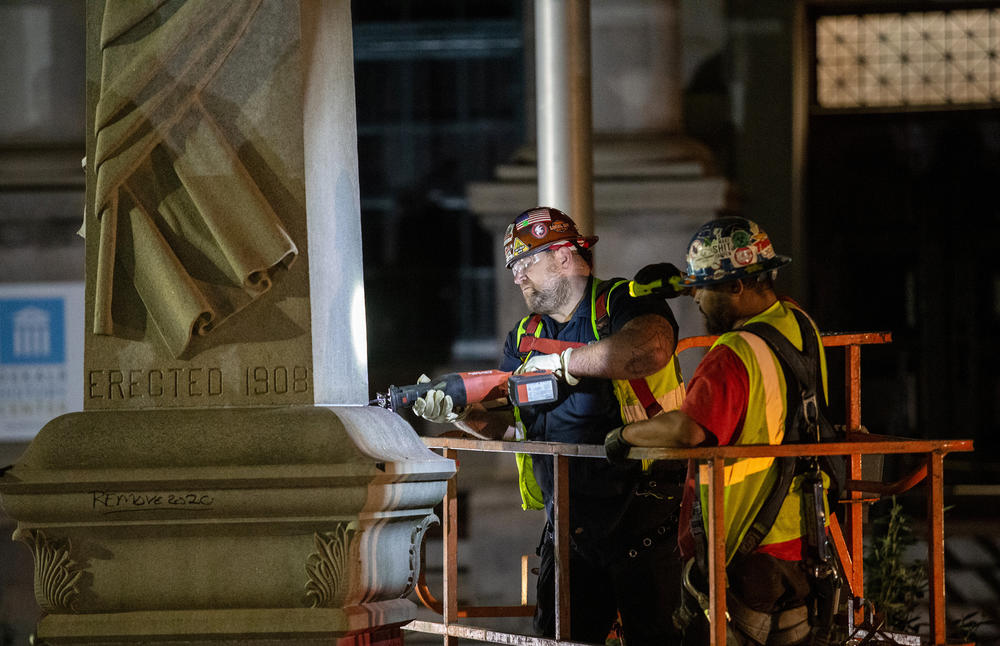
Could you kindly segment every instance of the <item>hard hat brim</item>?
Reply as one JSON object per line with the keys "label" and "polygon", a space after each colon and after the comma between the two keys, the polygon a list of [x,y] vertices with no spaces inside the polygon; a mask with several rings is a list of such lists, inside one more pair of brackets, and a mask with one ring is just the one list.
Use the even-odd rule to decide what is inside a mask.
{"label": "hard hat brim", "polygon": [[754,275],[762,272],[780,268],[792,262],[790,257],[776,254],[774,257],[746,266],[719,276],[696,276],[689,274],[685,275],[682,282],[683,287],[702,287],[730,282],[746,276]]}
{"label": "hard hat brim", "polygon": [[505,265],[508,269],[516,262],[521,259],[549,250],[555,245],[575,244],[585,248],[591,248],[598,240],[599,236],[582,236],[575,239],[556,240],[533,249],[526,253],[512,257]]}

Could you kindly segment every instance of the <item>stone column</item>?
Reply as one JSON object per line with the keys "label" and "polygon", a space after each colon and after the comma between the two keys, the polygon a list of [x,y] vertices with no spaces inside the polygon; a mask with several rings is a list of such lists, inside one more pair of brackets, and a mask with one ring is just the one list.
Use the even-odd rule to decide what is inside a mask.
{"label": "stone column", "polygon": [[399,627],[415,617],[415,606],[405,598],[418,576],[420,545],[455,464],[429,451],[401,417],[368,406],[350,9],[349,0],[193,0],[180,3],[88,2],[87,329],[85,345],[85,411],[48,422],[15,466],[0,477],[0,497],[34,557],[36,598],[44,613],[37,636],[48,643],[401,643]]}

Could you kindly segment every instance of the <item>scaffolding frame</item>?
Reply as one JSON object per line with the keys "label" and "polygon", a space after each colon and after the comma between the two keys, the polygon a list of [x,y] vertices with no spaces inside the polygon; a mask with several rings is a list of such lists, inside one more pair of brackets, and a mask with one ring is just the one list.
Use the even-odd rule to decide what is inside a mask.
{"label": "scaffolding frame", "polygon": [[[862,345],[891,343],[890,333],[823,334],[824,347],[844,347],[847,440],[818,444],[750,445],[689,448],[632,448],[629,459],[695,460],[708,467],[708,564],[710,645],[726,646],[726,599],[719,591],[726,590],[724,500],[724,467],[726,460],[760,457],[843,455],[848,457],[847,499],[840,501],[845,507],[846,533],[832,511],[830,532],[849,594],[848,628],[860,638],[875,632],[865,616],[863,556],[863,504],[872,501],[870,494],[879,496],[899,494],[926,480],[927,486],[928,593],[930,617],[930,644],[946,645],[943,460],[948,453],[973,451],[973,440],[921,440],[868,434],[861,425],[861,393],[860,350]],[[526,562],[522,561],[522,605],[510,606],[458,606],[458,555],[457,475],[448,482],[442,516],[443,548],[443,593],[440,602],[430,593],[422,576],[415,592],[426,607],[442,614],[441,622],[414,621],[404,626],[405,630],[441,635],[445,646],[454,646],[459,638],[520,646],[573,646],[578,643],[569,641],[570,612],[569,597],[569,459],[605,459],[604,446],[531,441],[511,442],[425,436],[425,445],[442,451],[444,456],[456,460],[459,450],[552,455],[554,466],[554,500],[555,596],[557,603],[555,639],[503,632],[458,622],[459,618],[531,616],[535,607],[528,605],[523,583],[526,578]],[[862,480],[861,464],[863,455],[894,455],[899,454],[925,454],[924,463],[901,480],[890,483]],[[678,353],[691,348],[710,346],[717,336],[683,338],[678,344]]]}

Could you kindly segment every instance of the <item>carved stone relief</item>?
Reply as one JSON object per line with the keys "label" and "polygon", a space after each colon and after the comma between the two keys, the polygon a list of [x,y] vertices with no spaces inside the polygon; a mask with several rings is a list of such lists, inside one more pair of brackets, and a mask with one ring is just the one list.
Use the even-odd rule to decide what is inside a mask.
{"label": "carved stone relief", "polygon": [[110,1],[105,2],[100,38],[101,57],[100,88],[94,119],[95,212],[98,239],[92,329],[95,334],[118,336],[118,316],[140,321],[159,332],[171,357],[182,357],[196,336],[204,336],[269,290],[275,279],[292,265],[299,252],[288,231],[241,159],[241,152],[224,130],[205,89],[246,34],[263,0],[166,3],[154,2],[133,3]]}
{"label": "carved stone relief", "polygon": [[423,540],[426,532],[429,527],[440,522],[438,518],[435,514],[429,514],[411,531],[411,543],[409,553],[409,559],[410,573],[407,582],[407,587],[400,597],[404,598],[412,592],[420,575],[422,565],[421,561]]}
{"label": "carved stone relief", "polygon": [[312,608],[327,608],[340,606],[346,597],[350,582],[348,568],[352,540],[357,533],[357,526],[355,522],[341,523],[334,532],[314,533],[314,552],[307,557],[306,568],[309,579],[306,585],[306,595],[312,599]]}
{"label": "carved stone relief", "polygon": [[75,612],[75,602],[80,593],[80,583],[85,570],[70,557],[71,547],[69,540],[49,540],[43,532],[18,528],[13,535],[13,539],[22,541],[31,548],[34,558],[34,587],[36,600],[44,612]]}

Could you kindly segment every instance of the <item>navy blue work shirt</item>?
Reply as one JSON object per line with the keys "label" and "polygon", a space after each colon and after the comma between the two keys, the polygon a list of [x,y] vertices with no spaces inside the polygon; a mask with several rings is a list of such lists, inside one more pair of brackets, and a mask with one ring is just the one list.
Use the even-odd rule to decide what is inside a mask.
{"label": "navy blue work shirt", "polygon": [[[521,407],[521,416],[528,440],[602,445],[607,432],[623,424],[620,408],[610,379],[582,378],[576,387],[560,381],[557,401],[548,404]],[[631,461],[628,467],[613,466],[603,459],[587,458],[570,458],[570,531],[574,544],[583,552],[588,548],[603,549],[603,543],[616,528],[641,469],[638,461]],[[612,335],[633,318],[646,314],[660,315],[670,322],[676,339],[677,324],[669,305],[661,298],[634,298],[629,296],[627,283],[614,288],[608,296],[609,330]],[[587,284],[584,297],[569,321],[560,323],[546,315],[542,316],[540,337],[565,341],[589,343],[595,341],[591,310],[591,291],[595,278],[591,276]],[[551,456],[532,455],[534,476],[542,491],[549,521],[553,521],[553,461]],[[507,335],[500,370],[513,372],[522,364],[516,347],[517,331],[517,326]]]}

